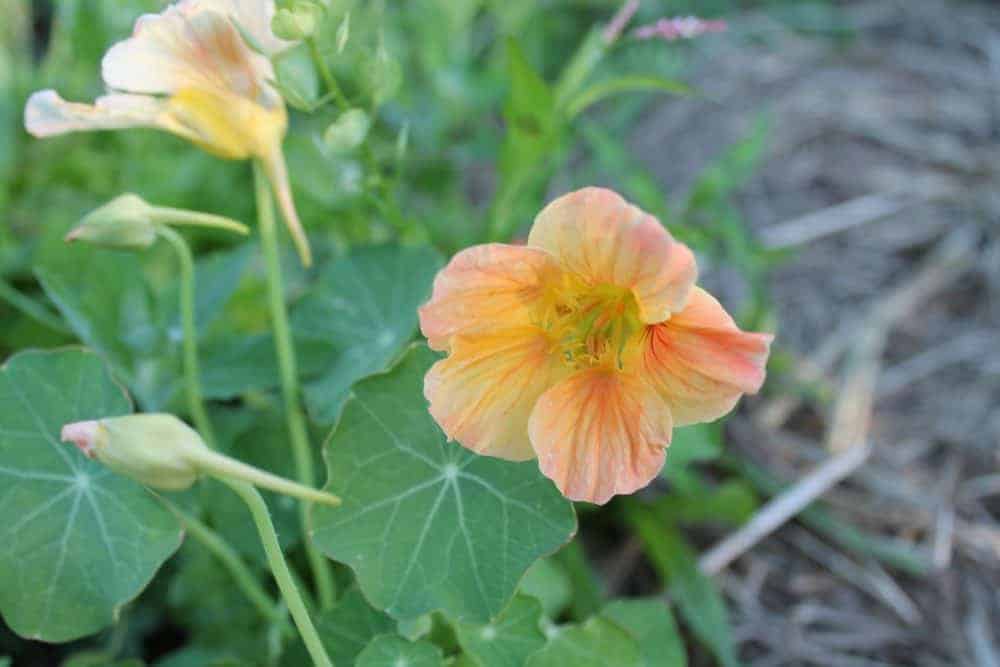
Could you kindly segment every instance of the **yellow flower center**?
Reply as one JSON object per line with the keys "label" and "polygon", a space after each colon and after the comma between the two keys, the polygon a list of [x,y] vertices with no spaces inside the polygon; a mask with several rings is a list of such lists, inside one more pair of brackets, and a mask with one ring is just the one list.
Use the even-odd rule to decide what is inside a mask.
{"label": "yellow flower center", "polygon": [[197,88],[182,88],[169,98],[168,113],[170,118],[182,128],[181,133],[210,153],[226,159],[245,159],[251,157],[262,157],[274,146],[279,144],[286,130],[287,120],[283,106],[269,109],[247,98],[232,94]]}
{"label": "yellow flower center", "polygon": [[634,334],[642,329],[637,303],[630,289],[607,285],[593,286],[571,281],[552,293],[540,324],[549,334],[565,363],[574,370],[598,366],[622,368]]}

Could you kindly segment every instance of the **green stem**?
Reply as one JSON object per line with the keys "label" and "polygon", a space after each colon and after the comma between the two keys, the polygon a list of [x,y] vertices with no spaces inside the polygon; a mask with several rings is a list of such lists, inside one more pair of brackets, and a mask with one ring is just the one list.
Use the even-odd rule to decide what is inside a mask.
{"label": "green stem", "polygon": [[339,498],[329,493],[291,481],[213,451],[204,451],[197,457],[197,464],[200,469],[215,477],[241,481],[288,496],[311,502],[336,506],[341,502]]}
{"label": "green stem", "polygon": [[44,307],[19,291],[5,281],[0,280],[0,300],[40,323],[59,333],[68,334],[73,333],[63,322]]}
{"label": "green stem", "polygon": [[240,482],[227,482],[231,489],[243,499],[250,511],[257,529],[273,575],[314,664],[318,667],[333,667],[333,663],[326,652],[286,562],[267,507],[258,491],[248,484]]}
{"label": "green stem", "polygon": [[214,449],[216,445],[214,430],[205,408],[200,381],[200,371],[197,350],[197,333],[195,321],[195,292],[194,261],[190,248],[182,236],[168,227],[160,225],[157,233],[172,245],[178,256],[180,267],[180,308],[183,332],[183,350],[184,378],[188,408],[196,428],[208,445]]}
{"label": "green stem", "polygon": [[246,596],[250,602],[254,604],[263,616],[272,622],[280,624],[284,623],[285,615],[278,606],[263,589],[257,579],[230,545],[220,536],[193,516],[189,515],[173,503],[168,502],[168,506],[182,523],[186,532],[203,545],[228,571],[233,580]]}
{"label": "green stem", "polygon": [[348,109],[350,105],[338,84],[321,53],[315,39],[311,37],[306,40],[310,53],[311,57],[323,80],[329,92],[342,110]]}
{"label": "green stem", "polygon": [[249,228],[241,223],[226,217],[195,211],[166,207],[155,206],[150,213],[151,220],[162,225],[197,226],[222,230],[233,232],[245,236],[249,234]]}
{"label": "green stem", "polygon": [[[254,162],[254,180],[262,248],[266,266],[270,308],[287,422],[298,480],[306,486],[315,487],[315,474],[305,418],[301,404],[296,360],[284,298],[284,289],[271,191],[264,170]],[[302,524],[306,553],[311,567],[320,604],[323,609],[331,608],[336,600],[334,582],[329,565],[308,537],[310,533],[307,503],[300,503],[300,520]]]}

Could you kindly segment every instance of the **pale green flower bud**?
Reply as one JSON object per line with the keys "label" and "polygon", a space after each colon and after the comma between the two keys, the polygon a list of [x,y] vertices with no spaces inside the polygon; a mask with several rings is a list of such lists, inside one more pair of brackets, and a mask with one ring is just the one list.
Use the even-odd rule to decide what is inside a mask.
{"label": "pale green flower bud", "polygon": [[109,247],[133,249],[144,249],[149,247],[156,241],[156,226],[153,221],[154,208],[137,195],[131,194],[123,194],[85,216],[77,227],[66,236],[67,241],[83,241]]}
{"label": "pale green flower bud", "polygon": [[71,423],[63,427],[61,437],[64,442],[72,442],[88,457],[96,459],[117,473],[130,477],[152,488],[171,491],[188,489],[202,474],[226,479],[244,481],[267,489],[313,502],[335,505],[341,502],[336,496],[276,476],[209,449],[198,433],[179,419],[170,414],[138,414]]}
{"label": "pale green flower bud", "polygon": [[106,247],[140,250],[150,247],[155,241],[161,225],[185,225],[198,226],[234,232],[243,235],[248,234],[248,228],[236,221],[220,216],[199,212],[151,205],[136,194],[127,193],[119,196],[85,216],[77,227],[66,236],[66,242],[83,241]]}
{"label": "pale green flower bud", "polygon": [[193,485],[200,473],[197,462],[201,454],[209,451],[198,433],[174,416],[165,414],[142,414],[73,423],[63,427],[61,437],[63,441],[72,441],[86,455],[99,461],[114,471],[154,488],[165,490],[183,490]]}
{"label": "pale green flower bud", "polygon": [[367,76],[370,93],[375,106],[380,106],[390,99],[397,93],[403,82],[403,74],[399,62],[389,54],[383,44],[378,49],[374,57],[368,64]]}
{"label": "pale green flower bud", "polygon": [[312,37],[323,16],[323,7],[313,2],[306,0],[298,0],[291,3],[288,7],[280,9],[276,12],[272,20],[271,27],[273,33],[278,38],[290,41],[298,41]]}
{"label": "pale green flower bud", "polygon": [[348,153],[359,147],[364,140],[370,128],[370,120],[368,114],[363,109],[353,108],[345,111],[324,131],[323,140],[326,146],[332,151],[339,154]]}

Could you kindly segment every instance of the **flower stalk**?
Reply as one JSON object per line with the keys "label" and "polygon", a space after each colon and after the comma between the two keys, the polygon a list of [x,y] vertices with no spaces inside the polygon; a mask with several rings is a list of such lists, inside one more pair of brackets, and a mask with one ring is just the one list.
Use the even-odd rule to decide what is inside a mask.
{"label": "flower stalk", "polygon": [[[284,283],[281,269],[272,196],[263,166],[254,162],[254,180],[261,241],[267,276],[270,309],[287,423],[297,478],[303,485],[315,487],[315,473],[305,417],[300,401],[301,391],[298,379],[297,365],[284,298]],[[334,581],[328,563],[307,538],[305,546],[321,607],[325,609],[332,607],[335,601]],[[300,508],[300,519],[305,536],[309,534],[308,507],[303,504]]]}
{"label": "flower stalk", "polygon": [[256,607],[263,617],[276,624],[285,625],[286,621],[285,613],[266,592],[253,574],[233,548],[219,535],[209,527],[173,503],[168,503],[168,506],[184,527],[186,534],[190,535],[200,543],[220,562],[249,601]]}
{"label": "flower stalk", "polygon": [[177,254],[180,266],[180,308],[183,336],[183,372],[188,409],[196,428],[210,447],[215,447],[217,443],[212,425],[205,408],[200,379],[200,367],[197,350],[197,332],[195,318],[195,291],[194,260],[189,246],[182,236],[165,225],[161,225],[158,229],[159,235],[171,244]]}
{"label": "flower stalk", "polygon": [[283,554],[267,506],[257,490],[250,485],[240,482],[226,482],[230,487],[245,503],[250,511],[259,534],[272,573],[307,649],[316,667],[333,667],[333,663],[327,654],[299,590],[296,585]]}

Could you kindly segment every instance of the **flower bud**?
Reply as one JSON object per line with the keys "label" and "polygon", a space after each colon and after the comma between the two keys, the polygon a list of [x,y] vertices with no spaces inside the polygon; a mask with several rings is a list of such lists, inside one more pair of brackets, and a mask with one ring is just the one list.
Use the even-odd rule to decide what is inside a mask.
{"label": "flower bud", "polygon": [[372,101],[377,108],[393,97],[398,91],[402,84],[403,78],[402,70],[398,61],[389,54],[383,44],[378,49],[374,57],[368,64],[367,78]]}
{"label": "flower bud", "polygon": [[198,433],[174,416],[167,414],[138,414],[66,424],[62,429],[61,438],[64,442],[72,442],[88,457],[96,459],[111,469],[153,488],[170,491],[187,489],[203,474],[225,479],[248,482],[257,486],[312,502],[335,505],[341,501],[331,494],[290,481],[223,455],[208,448]]}
{"label": "flower bud", "polygon": [[63,441],[71,441],[86,455],[99,461],[111,469],[153,488],[165,490],[181,490],[189,488],[198,479],[199,471],[196,461],[201,453],[210,452],[197,432],[172,415],[160,414],[140,414],[73,423],[63,427],[61,437]]}
{"label": "flower bud", "polygon": [[134,249],[144,249],[150,247],[156,239],[156,227],[153,221],[153,207],[136,194],[123,194],[85,216],[77,227],[66,236],[67,242],[80,240],[108,247]]}
{"label": "flower bud", "polygon": [[290,41],[298,41],[309,38],[314,34],[323,14],[323,8],[318,4],[305,0],[298,0],[291,3],[289,7],[280,9],[275,14],[272,20],[271,27],[272,31],[276,37]]}
{"label": "flower bud", "polygon": [[324,144],[335,154],[342,154],[349,153],[357,148],[364,140],[370,128],[370,118],[364,110],[356,108],[345,110],[324,132],[323,137]]}

